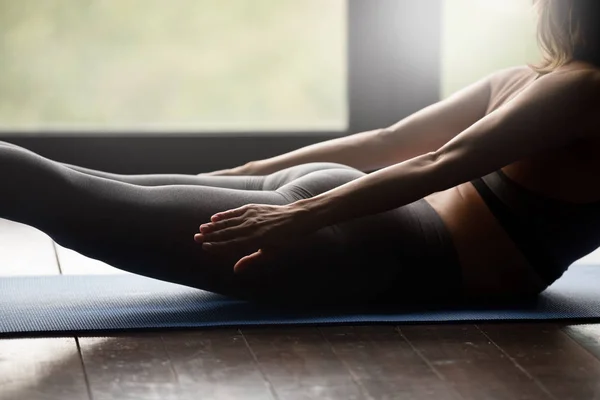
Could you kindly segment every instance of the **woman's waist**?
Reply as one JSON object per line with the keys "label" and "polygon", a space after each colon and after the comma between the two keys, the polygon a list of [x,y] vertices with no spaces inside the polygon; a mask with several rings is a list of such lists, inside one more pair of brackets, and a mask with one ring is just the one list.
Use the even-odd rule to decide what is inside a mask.
{"label": "woman's waist", "polygon": [[489,209],[475,188],[469,182],[442,192],[435,193],[425,198],[436,211],[444,222],[452,238],[463,272],[464,288],[468,294],[502,295],[508,292],[516,294],[537,294],[548,286],[532,267],[529,262]]}

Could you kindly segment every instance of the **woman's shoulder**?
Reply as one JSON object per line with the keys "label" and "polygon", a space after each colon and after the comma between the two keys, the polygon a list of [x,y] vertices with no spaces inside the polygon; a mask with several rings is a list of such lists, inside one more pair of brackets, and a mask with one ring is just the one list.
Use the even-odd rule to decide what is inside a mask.
{"label": "woman's shoulder", "polygon": [[538,74],[527,65],[519,65],[498,70],[489,76],[490,94],[490,99],[487,113],[490,113],[512,99],[515,95],[526,87],[528,83],[533,82],[536,78]]}
{"label": "woman's shoulder", "polygon": [[497,87],[501,87],[514,84],[514,83],[530,79],[535,79],[539,74],[527,65],[518,65],[501,69],[500,69],[491,74],[490,81],[493,86]]}
{"label": "woman's shoulder", "polygon": [[530,78],[534,79],[538,77],[545,76],[562,75],[568,72],[573,72],[580,75],[587,75],[600,77],[600,67],[591,64],[586,62],[576,61],[572,61],[569,63],[561,66],[551,72],[545,73],[540,73],[535,70],[528,64],[512,66],[496,70],[495,72],[491,74],[491,79],[499,83],[509,83],[518,80],[526,79]]}
{"label": "woman's shoulder", "polygon": [[517,65],[500,69],[496,73],[500,76],[505,76],[510,77],[528,75],[528,76],[537,75],[537,72],[533,70],[530,66],[525,64],[523,65]]}
{"label": "woman's shoulder", "polygon": [[501,105],[508,101],[537,81],[544,87],[549,84],[558,89],[575,84],[579,88],[586,85],[591,91],[597,91],[600,86],[600,68],[577,62],[572,62],[548,73],[539,73],[528,65],[520,65],[501,69],[491,74],[489,79],[491,91],[491,104],[497,106]]}

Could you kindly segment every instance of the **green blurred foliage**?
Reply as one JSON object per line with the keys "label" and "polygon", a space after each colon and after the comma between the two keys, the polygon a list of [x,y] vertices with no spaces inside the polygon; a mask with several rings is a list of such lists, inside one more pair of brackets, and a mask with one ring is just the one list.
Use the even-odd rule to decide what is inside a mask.
{"label": "green blurred foliage", "polygon": [[243,129],[277,129],[344,128],[346,124],[346,0],[97,0],[0,0],[0,125],[7,127],[83,126],[97,128],[133,128],[146,127],[238,130]]}
{"label": "green blurred foliage", "polygon": [[[346,0],[0,0],[0,125],[6,128],[59,127],[188,129],[197,130],[344,129],[347,123]],[[535,19],[529,0],[443,0],[441,99],[497,69],[539,61],[540,54],[535,38]]]}

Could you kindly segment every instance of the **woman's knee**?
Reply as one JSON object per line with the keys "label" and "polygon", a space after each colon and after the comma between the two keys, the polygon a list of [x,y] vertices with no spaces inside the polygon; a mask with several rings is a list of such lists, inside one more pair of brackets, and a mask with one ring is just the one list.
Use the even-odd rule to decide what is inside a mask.
{"label": "woman's knee", "polygon": [[314,170],[336,169],[345,169],[356,170],[355,168],[344,164],[332,162],[314,162],[312,163],[302,164],[306,166],[307,166]]}
{"label": "woman's knee", "polygon": [[277,172],[275,174],[279,173],[283,173],[291,177],[299,177],[318,171],[328,170],[335,169],[343,169],[347,170],[358,171],[358,170],[352,167],[343,164],[330,162],[312,162],[298,165],[287,168]]}
{"label": "woman's knee", "polygon": [[314,163],[307,163],[294,166],[278,171],[265,177],[263,184],[263,190],[277,190],[290,183],[311,174],[322,171],[340,170],[353,171],[360,174],[360,171],[348,166],[342,164],[326,162],[316,162]]}
{"label": "woman's knee", "polygon": [[278,192],[284,196],[295,201],[315,196],[333,189],[337,187],[359,178],[366,174],[358,170],[349,168],[332,168],[313,171],[289,181],[275,189]]}

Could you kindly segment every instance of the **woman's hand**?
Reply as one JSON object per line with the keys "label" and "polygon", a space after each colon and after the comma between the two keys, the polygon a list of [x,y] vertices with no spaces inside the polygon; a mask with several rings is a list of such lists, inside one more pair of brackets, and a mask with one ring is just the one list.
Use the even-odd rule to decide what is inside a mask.
{"label": "woman's hand", "polygon": [[200,225],[200,232],[194,236],[195,241],[201,243],[204,250],[214,253],[243,252],[249,254],[241,258],[234,266],[234,271],[238,272],[246,268],[251,264],[259,261],[263,261],[275,254],[278,248],[290,246],[297,237],[307,234],[320,228],[320,226],[303,206],[294,203],[282,206],[248,204],[242,207],[215,214],[211,218],[211,222]]}

